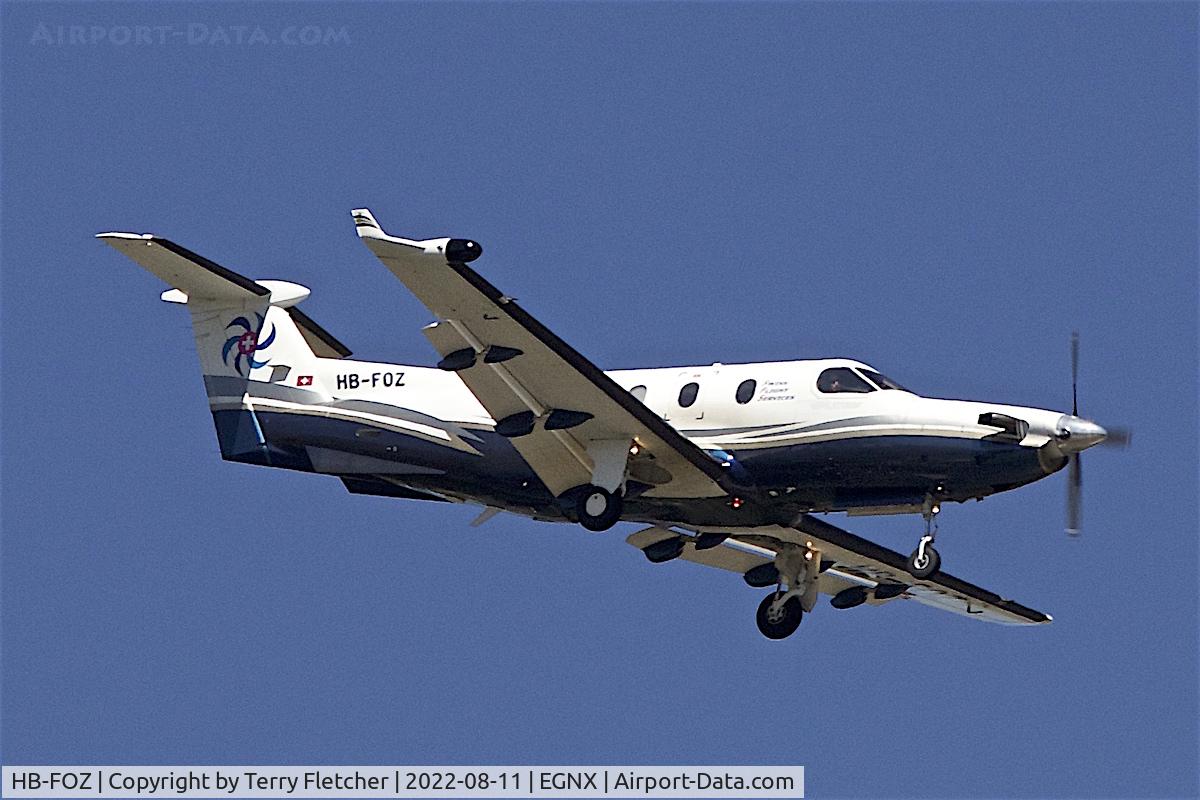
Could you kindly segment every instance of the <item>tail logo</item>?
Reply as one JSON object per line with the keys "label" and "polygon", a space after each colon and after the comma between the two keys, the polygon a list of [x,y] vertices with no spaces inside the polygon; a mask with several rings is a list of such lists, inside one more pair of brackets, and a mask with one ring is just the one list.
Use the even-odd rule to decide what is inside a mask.
{"label": "tail logo", "polygon": [[248,376],[252,369],[265,366],[270,362],[269,358],[261,361],[257,360],[256,355],[270,347],[276,335],[273,326],[263,342],[259,342],[259,336],[265,321],[262,314],[256,314],[258,324],[256,328],[245,316],[240,316],[231,321],[226,327],[227,332],[234,332],[224,343],[222,353],[224,362],[235,369],[239,375]]}

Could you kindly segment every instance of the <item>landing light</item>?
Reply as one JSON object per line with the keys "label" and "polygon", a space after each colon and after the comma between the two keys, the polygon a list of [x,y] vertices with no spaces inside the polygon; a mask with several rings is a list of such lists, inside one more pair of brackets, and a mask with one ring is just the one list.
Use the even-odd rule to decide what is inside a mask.
{"label": "landing light", "polygon": [[640,447],[636,444],[635,444],[630,447],[629,451],[630,455],[637,455],[640,451]]}
{"label": "landing light", "polygon": [[731,501],[731,507],[734,509],[738,509],[743,505],[744,501],[739,497],[734,497]]}

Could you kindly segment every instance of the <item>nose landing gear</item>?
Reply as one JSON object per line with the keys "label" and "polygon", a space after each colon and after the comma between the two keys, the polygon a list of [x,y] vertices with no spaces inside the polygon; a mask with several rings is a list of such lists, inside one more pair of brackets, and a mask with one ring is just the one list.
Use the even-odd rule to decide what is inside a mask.
{"label": "nose landing gear", "polygon": [[918,546],[908,558],[907,569],[910,574],[919,579],[923,579],[931,577],[939,571],[941,562],[940,556],[933,544],[937,531],[936,518],[940,511],[940,503],[930,494],[926,498],[922,514],[926,524],[926,530],[919,542]]}
{"label": "nose landing gear", "polygon": [[939,554],[932,544],[933,537],[927,534],[921,538],[918,547],[910,556],[907,563],[907,571],[916,578],[923,579],[931,577],[939,571],[941,562]]}

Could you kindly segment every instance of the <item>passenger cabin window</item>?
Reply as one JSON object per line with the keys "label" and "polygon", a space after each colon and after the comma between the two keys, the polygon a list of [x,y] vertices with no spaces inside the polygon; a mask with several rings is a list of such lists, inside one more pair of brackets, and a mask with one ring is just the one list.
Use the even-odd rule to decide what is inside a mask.
{"label": "passenger cabin window", "polygon": [[678,398],[678,402],[681,407],[686,408],[692,406],[695,402],[697,398],[699,387],[697,382],[690,382],[681,388]]}
{"label": "passenger cabin window", "polygon": [[866,393],[876,390],[869,383],[849,368],[830,368],[821,372],[817,381],[817,389],[823,393]]}
{"label": "passenger cabin window", "polygon": [[748,404],[754,395],[756,390],[756,380],[752,379],[748,379],[740,383],[736,390],[735,397],[737,403],[742,404]]}
{"label": "passenger cabin window", "polygon": [[644,385],[639,385],[632,388],[629,392],[638,400],[644,403],[647,393],[647,387]]}
{"label": "passenger cabin window", "polygon": [[867,369],[861,369],[860,371],[880,388],[887,390],[892,390],[909,391],[904,387],[887,377],[875,371]]}

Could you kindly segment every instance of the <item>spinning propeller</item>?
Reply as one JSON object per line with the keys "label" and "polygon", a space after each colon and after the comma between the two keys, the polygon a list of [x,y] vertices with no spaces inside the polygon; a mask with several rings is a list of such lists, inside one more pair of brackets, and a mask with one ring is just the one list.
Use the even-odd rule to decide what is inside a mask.
{"label": "spinning propeller", "polygon": [[1066,533],[1074,538],[1081,533],[1082,477],[1081,454],[1083,449],[1097,444],[1124,447],[1131,442],[1132,432],[1125,428],[1103,428],[1090,421],[1079,417],[1078,396],[1079,332],[1073,332],[1071,338],[1072,406],[1071,417],[1066,419],[1056,438],[1058,446],[1068,457],[1067,514]]}

